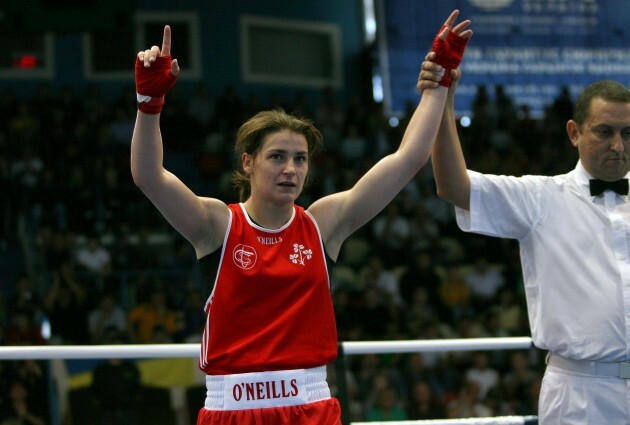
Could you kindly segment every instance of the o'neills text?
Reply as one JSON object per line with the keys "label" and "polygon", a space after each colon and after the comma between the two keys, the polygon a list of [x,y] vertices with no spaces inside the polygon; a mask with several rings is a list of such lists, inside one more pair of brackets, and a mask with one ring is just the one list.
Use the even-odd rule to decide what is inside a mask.
{"label": "o'neills text", "polygon": [[282,237],[264,237],[258,236],[257,239],[261,244],[268,245],[273,245],[282,242]]}
{"label": "o'neills text", "polygon": [[287,382],[285,379],[278,381],[251,382],[239,383],[233,386],[232,392],[235,401],[239,401],[244,400],[248,401],[274,399],[292,397],[298,396],[299,392],[296,378]]}

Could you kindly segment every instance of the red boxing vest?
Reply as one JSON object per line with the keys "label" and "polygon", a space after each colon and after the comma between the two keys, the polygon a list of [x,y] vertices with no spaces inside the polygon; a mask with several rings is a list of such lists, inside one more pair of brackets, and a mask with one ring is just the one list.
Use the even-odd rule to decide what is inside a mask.
{"label": "red boxing vest", "polygon": [[324,365],[335,360],[337,353],[337,334],[328,273],[323,245],[316,222],[302,207],[295,205],[293,216],[285,226],[277,230],[264,229],[249,219],[242,204],[230,204],[231,216],[221,254],[215,284],[205,308],[207,319],[203,336],[199,366],[208,375],[218,375],[265,371],[309,368]]}

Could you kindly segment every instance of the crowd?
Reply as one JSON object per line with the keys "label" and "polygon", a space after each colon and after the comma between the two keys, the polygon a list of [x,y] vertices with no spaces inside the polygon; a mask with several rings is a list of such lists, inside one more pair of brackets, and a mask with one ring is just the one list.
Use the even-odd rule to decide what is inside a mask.
{"label": "crowd", "polygon": [[[2,283],[0,314],[0,345],[99,344],[114,340],[142,343],[199,342],[205,318],[201,307],[208,292],[198,284],[195,255],[188,243],[173,232],[131,181],[128,150],[136,112],[134,89],[127,89],[115,100],[106,101],[96,85],[77,92],[70,85],[55,93],[44,83],[29,98],[8,89],[0,97],[0,256],[12,247],[25,247],[23,269],[17,278]],[[332,273],[332,291],[341,341],[527,336],[529,332],[517,245],[510,241],[485,238],[458,231],[451,206],[437,198],[430,166],[425,167],[385,211],[348,240]],[[243,97],[232,86],[214,97],[201,82],[189,93],[174,89],[162,114],[162,128],[168,164],[196,192],[235,202],[238,195],[231,185],[234,132],[242,122],[260,110],[277,106],[313,119],[325,136],[325,149],[316,159],[315,175],[299,200],[301,204],[347,187],[371,164],[399,143],[408,115],[401,118],[399,127],[390,127],[378,105],[360,98],[340,99],[328,88],[315,100],[300,92],[294,99]],[[347,378],[352,420],[432,419],[535,413],[544,355],[535,350],[349,356]],[[471,169],[511,175],[566,172],[578,159],[559,124],[572,114],[572,103],[565,90],[540,119],[531,118],[526,105],[515,105],[500,85],[490,94],[488,88],[479,86],[470,127],[461,128],[462,141]],[[0,363],[0,419],[0,425],[19,423],[48,424],[47,363],[27,360]]]}

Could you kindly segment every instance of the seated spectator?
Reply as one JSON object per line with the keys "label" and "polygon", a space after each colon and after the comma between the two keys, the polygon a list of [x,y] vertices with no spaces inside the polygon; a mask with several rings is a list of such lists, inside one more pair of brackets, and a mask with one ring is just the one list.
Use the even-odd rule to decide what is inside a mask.
{"label": "seated spectator", "polygon": [[[53,230],[42,248],[47,270],[57,270],[64,264],[71,263],[72,259],[70,245],[70,236],[67,232],[60,230]],[[43,230],[40,234],[44,233]]]}
{"label": "seated spectator", "polygon": [[479,387],[477,383],[466,380],[465,379],[460,388],[460,390],[456,398],[447,404],[447,418],[452,419],[478,417],[488,417],[492,416],[492,411],[489,407],[479,400]]}
{"label": "seated spectator", "polygon": [[25,424],[32,425],[46,425],[45,416],[45,412],[41,412],[37,411],[38,399],[31,397],[25,384],[19,380],[15,380],[10,384],[8,410],[1,420],[0,425],[21,425]]}
{"label": "seated spectator", "polygon": [[507,288],[502,288],[499,293],[497,304],[493,308],[498,318],[499,326],[507,332],[511,336],[529,335],[529,330],[527,326],[523,326],[527,317],[527,313],[524,308],[524,304],[518,302],[517,296],[514,290]]}
{"label": "seated spectator", "polygon": [[464,275],[464,279],[470,290],[471,296],[473,301],[478,308],[482,309],[496,302],[498,293],[505,283],[504,277],[498,269],[491,267],[486,257],[479,256],[475,259],[473,268]]}
{"label": "seated spectator", "polygon": [[12,180],[20,189],[19,192],[22,196],[23,207],[27,206],[31,200],[29,198],[37,187],[40,182],[42,173],[44,168],[44,164],[38,153],[34,147],[27,143],[21,147],[18,158],[11,163],[10,172]]}
{"label": "seated spectator", "polygon": [[359,281],[361,288],[376,288],[392,301],[395,305],[402,306],[402,299],[400,295],[398,278],[390,269],[386,268],[382,258],[379,254],[372,254],[368,259],[367,264],[359,271]]}
{"label": "seated spectator", "polygon": [[75,254],[77,266],[83,271],[87,272],[90,275],[97,278],[97,284],[101,286],[105,277],[108,276],[111,270],[111,256],[109,250],[102,245],[96,235],[90,235],[85,245],[81,246],[77,249]]}
{"label": "seated spectator", "polygon": [[471,313],[472,309],[471,303],[470,290],[463,278],[461,272],[461,268],[459,264],[455,263],[446,266],[444,274],[439,287],[439,294],[441,302],[450,310],[450,324],[454,324],[462,317]]}
{"label": "seated spectator", "polygon": [[46,314],[50,322],[51,330],[51,343],[56,344],[85,344],[89,342],[89,337],[86,324],[87,318],[86,293],[82,286],[76,279],[73,271],[68,264],[64,264],[59,271],[53,273],[53,282],[45,298],[44,304]]}
{"label": "seated spectator", "polygon": [[407,419],[406,412],[398,399],[394,390],[390,387],[380,388],[377,394],[374,406],[368,410],[365,416],[366,421],[394,421]]}
{"label": "seated spectator", "polygon": [[412,387],[406,410],[408,419],[414,419],[418,420],[423,419],[443,419],[446,415],[446,410],[439,400],[434,395],[429,384],[423,381],[419,381]]}
{"label": "seated spectator", "polygon": [[530,396],[529,392],[532,385],[539,376],[535,369],[530,366],[526,352],[522,351],[515,351],[511,354],[510,361],[510,367],[501,379],[506,398],[512,400],[527,400]]}
{"label": "seated spectator", "polygon": [[428,296],[427,289],[420,287],[415,290],[411,304],[410,304],[402,310],[404,317],[403,323],[407,325],[407,329],[413,338],[418,338],[428,324],[433,323],[440,322],[439,317],[439,312],[435,303]]}
{"label": "seated spectator", "polygon": [[150,296],[148,300],[139,304],[132,309],[129,314],[129,326],[135,342],[140,343],[154,343],[156,336],[161,335],[163,331],[172,339],[181,328],[181,314],[168,305],[167,298],[165,291],[160,288],[155,288]]}
{"label": "seated spectator", "polygon": [[392,267],[396,265],[401,265],[406,263],[408,254],[410,237],[411,232],[409,219],[403,214],[399,202],[393,201],[372,221],[372,234],[378,248],[378,255],[385,264],[386,267]]}
{"label": "seated spectator", "polygon": [[[408,355],[401,371],[407,384],[407,392],[412,394],[417,383],[424,383],[430,386],[430,392],[437,397],[441,397],[445,390],[444,385],[438,374],[439,358],[444,354],[440,353],[412,353]],[[444,414],[442,418],[446,416]]]}
{"label": "seated spectator", "polygon": [[[138,411],[139,402],[141,398],[141,376],[139,368],[133,361],[117,358],[113,358],[100,363],[94,371],[91,388],[96,409],[97,425],[134,425],[139,424]],[[124,335],[113,329],[104,337],[104,342],[108,344],[122,344],[128,341]]]}
{"label": "seated spectator", "polygon": [[19,311],[25,312],[30,316],[32,321],[37,321],[41,318],[41,314],[43,309],[42,301],[40,296],[33,286],[32,279],[27,274],[23,274],[17,278],[14,290],[9,297],[8,310],[10,316]]}
{"label": "seated spectator", "polygon": [[32,314],[27,310],[24,309],[20,310],[14,311],[10,322],[7,328],[7,332],[6,339],[7,345],[44,345],[46,342],[42,335],[40,326],[33,319]]}
{"label": "seated spectator", "polygon": [[422,202],[418,202],[413,205],[409,221],[410,229],[410,240],[411,248],[417,252],[422,251],[432,251],[440,237],[440,229],[438,225],[427,212],[423,203]]}
{"label": "seated spectator", "polygon": [[49,409],[49,395],[47,361],[41,360],[26,359],[13,362],[12,367],[12,379],[20,381],[24,386],[31,400],[37,402],[37,406],[32,406],[43,416],[47,416]]}
{"label": "seated spectator", "polygon": [[352,124],[346,125],[346,131],[340,142],[339,150],[339,154],[343,167],[356,168],[361,166],[363,160],[367,155],[368,146],[365,138],[360,135],[357,127]]}
{"label": "seated spectator", "polygon": [[159,267],[159,250],[156,245],[152,244],[150,240],[153,231],[147,226],[142,226],[137,232],[137,241],[130,246],[130,257],[129,255],[130,268],[134,270],[152,270]]}
{"label": "seated spectator", "polygon": [[200,342],[202,337],[204,325],[206,321],[206,317],[205,312],[198,307],[203,304],[205,300],[202,299],[201,291],[195,288],[188,288],[186,291],[186,299],[185,299],[181,310],[182,314],[182,327],[178,334],[177,340],[188,342]]}
{"label": "seated spectator", "polygon": [[127,313],[117,304],[115,296],[111,293],[105,291],[101,296],[96,307],[91,310],[88,315],[88,329],[91,341],[97,344],[103,343],[103,338],[107,332],[116,331],[126,335],[129,331],[128,326]]}
{"label": "seated spectator", "polygon": [[411,254],[411,260],[406,266],[405,270],[400,279],[400,294],[404,302],[408,305],[412,302],[413,295],[418,286],[425,289],[431,301],[441,313],[444,308],[441,304],[438,294],[440,279],[437,273],[433,255],[430,249],[422,249],[416,251]]}
{"label": "seated spectator", "polygon": [[381,290],[375,287],[368,287],[363,292],[361,299],[361,304],[359,309],[359,316],[360,330],[363,335],[360,339],[370,339],[383,340],[390,339],[396,335],[395,331],[399,325],[399,321],[398,312],[396,307],[388,296]]}
{"label": "seated spectator", "polygon": [[489,390],[498,386],[500,382],[500,379],[498,371],[489,366],[489,355],[485,352],[476,352],[473,357],[473,365],[466,370],[465,377],[467,381],[476,383],[478,386],[478,400],[484,400]]}

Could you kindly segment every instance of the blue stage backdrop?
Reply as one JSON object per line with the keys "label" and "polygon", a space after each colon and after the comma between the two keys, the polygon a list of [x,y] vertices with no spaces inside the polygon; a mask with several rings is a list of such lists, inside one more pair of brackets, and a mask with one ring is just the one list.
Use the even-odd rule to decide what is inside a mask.
{"label": "blue stage backdrop", "polygon": [[458,89],[456,108],[459,115],[469,114],[478,86],[485,85],[492,98],[496,85],[501,85],[517,105],[528,104],[534,116],[542,116],[544,110],[559,94],[562,87],[567,87],[574,98],[587,83],[602,79],[613,79],[630,86],[630,0],[383,0],[379,3],[380,13],[380,35],[378,47],[383,83],[385,108],[392,114],[400,115],[408,102],[417,102],[418,96],[415,85],[420,65],[442,20],[454,9],[460,9],[462,18],[471,18],[474,32],[462,64],[463,77]]}

